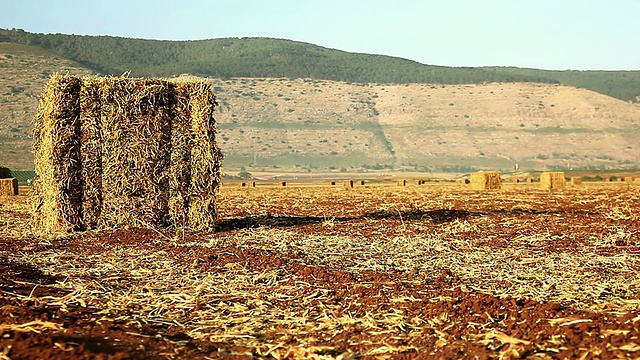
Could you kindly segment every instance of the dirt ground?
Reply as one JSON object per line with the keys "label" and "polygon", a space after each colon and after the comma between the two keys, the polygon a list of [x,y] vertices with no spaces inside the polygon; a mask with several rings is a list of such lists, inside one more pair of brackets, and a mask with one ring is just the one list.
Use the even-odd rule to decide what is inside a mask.
{"label": "dirt ground", "polygon": [[35,236],[30,228],[29,195],[0,199],[0,359],[236,359],[251,358],[382,359],[447,358],[631,358],[640,356],[640,220],[640,186],[620,183],[591,183],[550,193],[530,184],[510,184],[499,191],[477,192],[460,185],[360,186],[347,190],[340,186],[222,187],[219,199],[219,226],[215,234],[148,229],[90,232],[49,239]]}

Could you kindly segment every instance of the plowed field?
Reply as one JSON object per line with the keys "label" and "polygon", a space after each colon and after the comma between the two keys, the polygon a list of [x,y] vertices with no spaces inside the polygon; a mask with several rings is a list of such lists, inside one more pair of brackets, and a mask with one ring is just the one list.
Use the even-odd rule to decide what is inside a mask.
{"label": "plowed field", "polygon": [[640,186],[614,183],[588,184],[551,193],[530,184],[510,184],[499,191],[477,192],[460,185],[385,186],[357,187],[301,186],[244,188],[223,186],[218,201],[220,220],[217,232],[203,234],[149,229],[90,232],[47,239],[34,236],[30,229],[29,196],[0,197],[0,359],[144,359],[339,358],[343,359],[414,358],[622,358],[640,356]]}

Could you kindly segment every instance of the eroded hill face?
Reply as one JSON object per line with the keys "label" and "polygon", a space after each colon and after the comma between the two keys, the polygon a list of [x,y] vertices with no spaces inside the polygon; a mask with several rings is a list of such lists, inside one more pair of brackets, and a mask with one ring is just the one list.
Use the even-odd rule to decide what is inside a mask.
{"label": "eroded hill face", "polygon": [[[249,79],[210,79],[218,98],[219,144],[225,154],[225,168],[230,171],[244,166],[249,170],[328,170],[390,167],[421,170],[510,169],[515,163],[528,170],[561,167],[638,167],[640,159],[640,105],[628,103],[590,91],[563,86],[522,83],[474,85],[453,85],[411,84],[407,85],[357,84],[317,80]],[[37,107],[37,98],[50,73],[55,71],[86,75],[92,72],[76,64],[34,48],[12,44],[0,44],[0,165],[16,169],[32,169],[31,139],[32,123]]]}
{"label": "eroded hill face", "polygon": [[276,79],[241,79],[227,81],[213,80],[221,106],[219,114],[221,145],[232,161],[248,166],[255,160],[259,166],[268,166],[278,158],[282,165],[284,159],[300,165],[321,165],[338,167],[388,165],[412,168],[437,167],[449,169],[480,168],[511,168],[516,163],[525,168],[540,169],[555,167],[614,167],[637,166],[640,156],[640,145],[636,140],[640,134],[640,106],[617,100],[591,91],[558,85],[515,83],[476,85],[442,85],[422,84],[396,85],[365,85],[323,81]]}

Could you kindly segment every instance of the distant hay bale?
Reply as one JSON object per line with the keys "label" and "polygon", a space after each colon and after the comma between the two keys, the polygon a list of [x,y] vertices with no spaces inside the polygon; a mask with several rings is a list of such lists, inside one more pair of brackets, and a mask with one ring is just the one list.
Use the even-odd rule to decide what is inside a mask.
{"label": "distant hay bale", "polygon": [[603,176],[602,181],[607,182],[611,182],[611,177],[604,177]]}
{"label": "distant hay bale", "polygon": [[457,183],[465,185],[470,183],[470,180],[465,178],[463,178],[458,180],[457,179]]}
{"label": "distant hay bale", "polygon": [[344,180],[343,182],[343,186],[346,188],[353,188],[354,186],[354,181],[352,180]]}
{"label": "distant hay bale", "polygon": [[570,180],[572,185],[581,185],[582,183],[582,177],[571,177]]}
{"label": "distant hay bale", "polygon": [[284,182],[282,182],[279,184],[283,187],[286,187],[287,185],[287,183],[283,181]]}
{"label": "distant hay bale", "polygon": [[257,182],[253,181],[249,183],[250,187],[256,187],[256,183]]}
{"label": "distant hay bale", "polygon": [[502,185],[499,171],[488,171],[486,172],[478,172],[470,174],[470,181],[471,189],[476,190],[497,190],[501,189]]}
{"label": "distant hay bale", "polygon": [[627,183],[633,183],[633,177],[629,176],[625,177],[624,178],[624,182]]}
{"label": "distant hay bale", "polygon": [[18,181],[17,179],[13,178],[1,178],[0,181],[0,196],[16,196],[19,194]]}
{"label": "distant hay bale", "polygon": [[543,172],[540,177],[540,181],[542,189],[551,190],[559,190],[564,188],[566,184],[566,181],[564,172]]}
{"label": "distant hay bale", "polygon": [[335,186],[336,184],[335,180],[334,182],[333,180],[331,183],[331,186]]}
{"label": "distant hay bale", "polygon": [[526,183],[533,183],[534,181],[534,179],[530,177],[526,179]]}
{"label": "distant hay bale", "polygon": [[404,187],[407,185],[407,180],[401,179],[403,180],[397,180],[397,186]]}
{"label": "distant hay bale", "polygon": [[360,180],[362,181],[359,181],[359,185],[364,186],[365,185],[365,181],[364,180]]}
{"label": "distant hay bale", "polygon": [[513,178],[512,181],[513,183],[517,183],[516,184],[521,182],[521,179],[519,178]]}
{"label": "distant hay bale", "polygon": [[247,183],[246,182],[242,182],[241,185],[241,187],[247,187]]}
{"label": "distant hay bale", "polygon": [[155,79],[111,78],[81,78],[57,75],[52,76],[41,96],[34,133],[34,148],[36,175],[34,182],[35,218],[39,229],[46,233],[76,229],[120,227],[124,228],[165,226],[186,227],[196,230],[212,230],[215,224],[216,212],[215,202],[216,191],[220,185],[220,170],[222,155],[215,141],[216,128],[213,114],[216,104],[210,85],[202,80],[178,83]]}
{"label": "distant hay bale", "polygon": [[423,181],[421,180],[414,180],[414,184],[417,185],[418,185],[418,186],[423,184]]}

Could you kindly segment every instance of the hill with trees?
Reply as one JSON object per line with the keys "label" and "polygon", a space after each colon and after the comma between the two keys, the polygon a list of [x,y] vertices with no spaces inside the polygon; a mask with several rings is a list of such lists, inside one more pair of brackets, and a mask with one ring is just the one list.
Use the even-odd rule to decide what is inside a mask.
{"label": "hill with trees", "polygon": [[[517,163],[521,169],[627,169],[640,167],[640,151],[637,140],[640,135],[640,103],[621,100],[589,90],[559,84],[578,80],[577,86],[593,86],[623,98],[635,95],[637,72],[557,71],[509,68],[457,68],[435,67],[390,57],[348,53],[285,40],[265,39],[220,39],[193,43],[228,53],[227,61],[210,69],[227,75],[207,76],[217,97],[218,142],[225,156],[224,168],[229,171],[241,169],[253,173],[265,170],[306,172],[329,171],[445,171],[464,172],[480,169],[510,170]],[[188,67],[185,58],[197,64],[195,52],[174,50],[162,54],[161,45],[190,48],[192,42],[162,42],[104,37],[84,37],[68,35],[32,35],[16,30],[9,34],[23,36],[20,41],[7,41],[9,35],[4,30],[0,44],[0,166],[21,170],[33,170],[32,138],[33,120],[38,104],[38,97],[52,72],[82,75],[119,74],[129,66],[133,76],[151,75],[172,77],[185,73],[207,74]],[[219,62],[219,58],[202,49],[199,66]],[[88,66],[90,53],[105,55],[105,61]],[[98,46],[103,40],[119,42],[118,49]],[[349,80],[312,79],[311,74],[329,77],[346,76]],[[80,41],[95,47],[95,52],[81,52]],[[401,79],[394,83],[375,80],[378,75]],[[157,59],[171,55],[184,60],[164,63]],[[125,54],[122,59],[108,57],[119,51]],[[266,76],[231,76],[243,72]],[[59,53],[79,53],[73,59]],[[148,44],[148,48],[132,46],[137,42]],[[553,79],[542,83],[531,79]],[[522,77],[520,82],[503,81]],[[229,47],[215,47],[229,41]],[[270,57],[263,55],[270,48]]]}
{"label": "hill with trees", "polygon": [[304,78],[361,83],[401,83],[472,84],[499,82],[521,82],[556,83],[590,89],[626,101],[636,101],[640,93],[640,71],[552,71],[506,67],[452,67],[428,65],[401,58],[379,55],[352,53],[289,40],[268,38],[228,38],[188,41],[172,41],[137,39],[108,36],[90,36],[30,33],[19,29],[0,29],[0,41],[37,46],[74,61],[102,74],[118,75],[130,71],[132,76],[169,76],[186,73],[205,77],[224,78],[244,77],[269,78]]}

